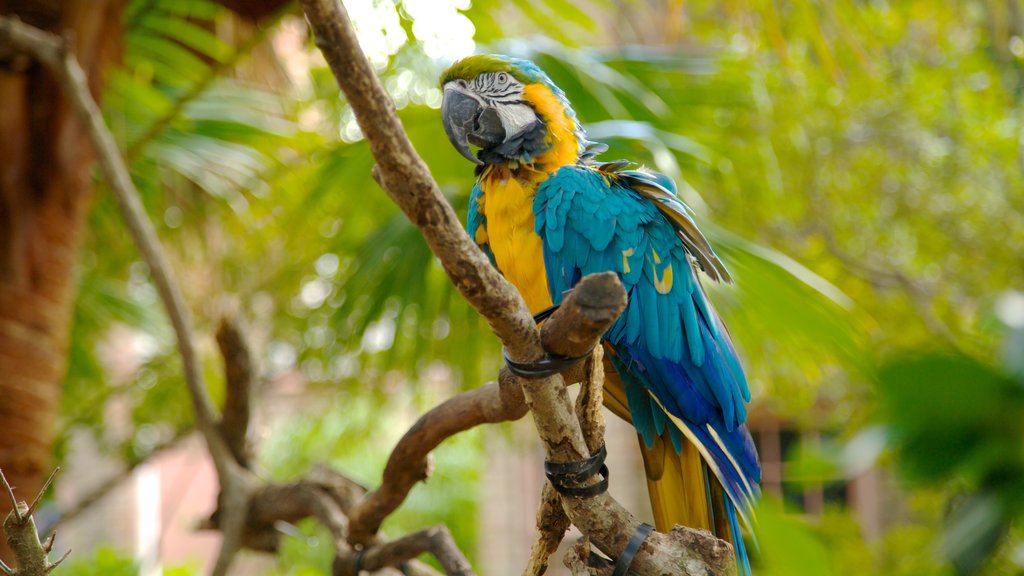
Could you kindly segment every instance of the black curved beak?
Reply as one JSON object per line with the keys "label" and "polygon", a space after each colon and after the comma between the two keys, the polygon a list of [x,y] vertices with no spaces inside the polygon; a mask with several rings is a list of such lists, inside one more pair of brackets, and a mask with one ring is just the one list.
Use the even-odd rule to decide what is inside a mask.
{"label": "black curved beak", "polygon": [[485,164],[471,151],[470,144],[485,148],[496,146],[505,141],[505,130],[497,113],[493,108],[484,105],[481,100],[464,88],[454,83],[449,83],[444,88],[442,114],[444,129],[453,146],[466,158],[478,165]]}

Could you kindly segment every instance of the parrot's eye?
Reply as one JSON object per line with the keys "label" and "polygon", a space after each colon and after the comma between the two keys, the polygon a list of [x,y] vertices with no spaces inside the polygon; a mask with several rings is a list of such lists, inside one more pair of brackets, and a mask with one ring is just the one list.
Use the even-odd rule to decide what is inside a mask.
{"label": "parrot's eye", "polygon": [[509,80],[508,75],[504,72],[499,72],[496,77],[497,84],[503,85],[507,84]]}

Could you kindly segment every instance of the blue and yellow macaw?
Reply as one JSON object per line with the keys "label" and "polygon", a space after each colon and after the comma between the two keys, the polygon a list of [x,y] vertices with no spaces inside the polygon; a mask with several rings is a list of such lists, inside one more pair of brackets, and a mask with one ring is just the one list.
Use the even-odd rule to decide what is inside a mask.
{"label": "blue and yellow macaw", "polygon": [[759,493],[760,465],[745,421],[750,395],[746,379],[728,332],[709,301],[697,277],[698,268],[714,281],[732,281],[728,272],[694,222],[691,210],[676,197],[674,184],[665,175],[628,169],[625,161],[598,163],[593,158],[607,146],[588,141],[563,91],[530,61],[495,55],[473,55],[454,64],[442,75],[444,128],[451,142],[461,154],[478,166],[468,214],[468,232],[508,280],[515,285],[534,314],[560,301],[562,294],[589,273],[615,271],[628,292],[628,307],[602,338],[611,367],[606,366],[605,403],[615,414],[633,423],[641,439],[650,496],[658,530],[667,531],[677,524],[708,530],[734,544],[742,573],[749,573],[749,562],[740,532],[741,522],[749,526],[752,506]]}

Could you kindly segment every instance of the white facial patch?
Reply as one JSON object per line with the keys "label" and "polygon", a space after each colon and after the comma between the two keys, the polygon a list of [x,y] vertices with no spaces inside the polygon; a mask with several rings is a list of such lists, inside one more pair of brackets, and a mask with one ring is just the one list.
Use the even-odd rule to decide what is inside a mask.
{"label": "white facial patch", "polygon": [[519,135],[525,130],[536,122],[537,116],[533,109],[527,104],[512,104],[500,105],[496,107],[496,111],[501,120],[506,133],[505,142]]}

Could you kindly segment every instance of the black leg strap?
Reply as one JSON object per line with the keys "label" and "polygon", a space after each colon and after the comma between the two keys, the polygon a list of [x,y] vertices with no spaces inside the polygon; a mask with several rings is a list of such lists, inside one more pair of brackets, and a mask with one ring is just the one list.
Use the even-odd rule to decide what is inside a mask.
{"label": "black leg strap", "polygon": [[548,307],[533,315],[534,322],[538,324],[552,315],[560,308],[560,304],[555,304]]}
{"label": "black leg strap", "polygon": [[511,360],[503,347],[502,354],[506,364],[511,372],[517,376],[528,379],[540,379],[555,375],[587,358],[590,353],[577,357],[569,357],[554,355],[547,355],[535,361],[522,363]]}
{"label": "black leg strap", "polygon": [[652,525],[645,523],[641,523],[627,544],[627,545],[617,560],[615,566],[612,576],[626,576],[636,554],[647,537],[653,529]]}
{"label": "black leg strap", "polygon": [[[570,357],[555,355],[548,355],[533,362],[522,363],[511,360],[503,347],[502,354],[507,366],[511,372],[517,376],[528,379],[539,379],[555,375],[588,357],[590,353],[577,357]],[[552,315],[559,309],[560,304],[556,304],[542,310],[533,316],[534,321],[538,324]],[[564,297],[571,291],[567,291],[563,293]]]}
{"label": "black leg strap", "polygon": [[[559,493],[567,496],[582,497],[592,497],[605,492],[608,487],[609,470],[604,463],[607,453],[604,445],[598,451],[588,458],[573,462],[560,463],[545,461],[545,473],[553,488]],[[578,486],[590,479],[597,474],[601,475],[601,480],[594,484],[586,486]]]}

